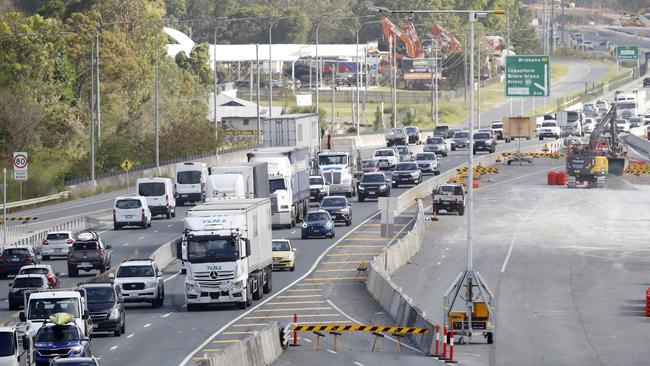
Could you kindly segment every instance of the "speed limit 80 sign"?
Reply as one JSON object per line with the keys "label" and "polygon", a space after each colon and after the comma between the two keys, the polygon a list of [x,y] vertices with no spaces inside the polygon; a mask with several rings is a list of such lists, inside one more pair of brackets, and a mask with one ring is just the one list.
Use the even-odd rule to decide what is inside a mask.
{"label": "speed limit 80 sign", "polygon": [[28,172],[28,154],[25,152],[13,152],[13,162],[14,180],[27,180]]}

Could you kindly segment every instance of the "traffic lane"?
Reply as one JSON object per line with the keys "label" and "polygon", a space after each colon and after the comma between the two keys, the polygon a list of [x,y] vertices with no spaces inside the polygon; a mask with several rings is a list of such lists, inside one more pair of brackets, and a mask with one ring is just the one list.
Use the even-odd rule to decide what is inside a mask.
{"label": "traffic lane", "polygon": [[[185,293],[184,276],[180,275],[173,278],[165,284],[166,299],[164,307],[160,309],[138,309],[136,314],[144,313],[143,317],[130,317],[128,328],[142,331],[129,338],[99,339],[98,346],[95,351],[102,359],[102,365],[118,365],[127,359],[132,364],[176,365],[190,352],[218,329],[245,311],[229,306],[211,307],[202,311],[188,312],[185,307]],[[353,199],[353,226],[337,225],[335,239],[300,239],[300,227],[273,231],[273,238],[289,238],[297,249],[297,264],[295,272],[285,271],[277,271],[273,273],[273,294],[306,273],[321,253],[335,241],[368,217],[376,214],[377,202],[358,203]],[[160,334],[175,334],[169,337],[159,337]],[[164,318],[160,316],[171,313]],[[260,302],[254,300],[254,305]],[[141,352],[144,348],[148,352]]]}

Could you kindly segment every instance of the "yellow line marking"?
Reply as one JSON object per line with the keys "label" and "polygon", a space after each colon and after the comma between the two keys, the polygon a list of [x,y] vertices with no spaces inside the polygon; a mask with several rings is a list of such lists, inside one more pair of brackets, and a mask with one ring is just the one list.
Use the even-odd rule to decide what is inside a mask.
{"label": "yellow line marking", "polygon": [[344,253],[332,254],[328,254],[325,256],[334,257],[353,256],[373,256],[381,254],[380,252],[375,252],[377,253]]}
{"label": "yellow line marking", "polygon": [[351,269],[329,269],[317,270],[314,272],[342,272],[357,271],[356,267]]}
{"label": "yellow line marking", "polygon": [[[353,237],[349,238],[346,238],[345,241],[384,241],[391,240],[388,238],[376,238],[378,237],[373,238],[369,237]],[[341,247],[340,245],[336,247]]]}
{"label": "yellow line marking", "polygon": [[[202,349],[203,352],[217,352],[222,350],[223,349],[215,348],[208,348],[206,349]],[[202,360],[204,359],[202,358],[197,358]]]}
{"label": "yellow line marking", "polygon": [[324,282],[322,283],[316,283],[300,284],[295,285],[297,286],[310,286],[323,285],[327,285],[329,284]]}
{"label": "yellow line marking", "polygon": [[328,264],[359,264],[359,261],[329,261],[325,262],[322,262],[320,263],[325,265]]}
{"label": "yellow line marking", "polygon": [[[381,224],[366,224],[361,226],[368,227],[379,227],[383,225]],[[391,224],[393,227],[398,226],[405,226],[405,224]]]}
{"label": "yellow line marking", "polygon": [[231,326],[236,327],[250,327],[261,326],[265,326],[269,324],[267,323],[247,323],[245,324],[235,324]]}
{"label": "yellow line marking", "polygon": [[254,311],[257,312],[282,312],[301,311],[309,311],[326,310],[330,310],[333,308],[329,307],[316,307],[314,308],[294,308],[274,309],[259,309]]}
{"label": "yellow line marking", "polygon": [[[281,315],[267,316],[247,317],[243,319],[275,319],[288,318],[293,319],[293,314],[288,314],[290,315]],[[298,314],[298,318],[307,317],[339,317],[342,315],[338,314]]]}
{"label": "yellow line marking", "polygon": [[377,245],[379,244],[371,245],[373,244],[367,245],[360,245],[354,244],[352,245],[339,245],[335,247],[338,248],[383,248],[386,246],[384,245]]}
{"label": "yellow line marking", "polygon": [[229,339],[227,340],[216,340],[211,342],[217,344],[224,343],[238,343],[242,341],[238,339]]}
{"label": "yellow line marking", "polygon": [[326,302],[324,301],[290,301],[288,302],[271,302],[267,304],[270,305],[275,305],[302,304],[317,304]]}
{"label": "yellow line marking", "polygon": [[233,335],[237,335],[250,334],[254,334],[257,332],[251,331],[231,331],[229,332],[225,332],[222,334]]}
{"label": "yellow line marking", "polygon": [[321,294],[317,294],[315,295],[289,295],[277,296],[277,298],[309,298],[318,297],[322,297],[322,295]]}
{"label": "yellow line marking", "polygon": [[314,288],[316,289],[295,289],[287,290],[287,292],[300,292],[317,291],[322,291],[322,289],[318,288]]}
{"label": "yellow line marking", "polygon": [[382,232],[379,230],[358,230],[353,232],[356,234],[357,233],[378,233]]}
{"label": "yellow line marking", "polygon": [[368,278],[366,277],[329,277],[327,278],[318,278],[304,279],[307,281],[327,281],[346,280],[364,280]]}

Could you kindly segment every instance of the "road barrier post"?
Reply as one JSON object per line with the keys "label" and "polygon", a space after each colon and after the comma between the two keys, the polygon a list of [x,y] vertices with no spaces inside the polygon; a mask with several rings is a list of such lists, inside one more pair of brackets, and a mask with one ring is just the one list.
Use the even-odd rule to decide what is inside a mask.
{"label": "road barrier post", "polygon": [[650,287],[648,287],[646,291],[646,306],[645,313],[646,317],[650,317]]}
{"label": "road barrier post", "polygon": [[452,329],[448,335],[448,340],[450,349],[449,354],[449,360],[446,361],[446,363],[454,363],[458,362],[453,360],[454,352],[454,330]]}
{"label": "road barrier post", "polygon": [[317,351],[319,350],[320,342],[320,338],[325,337],[325,334],[321,333],[317,331],[312,332],[316,335],[316,340],[314,348],[315,351]]}
{"label": "road barrier post", "polygon": [[447,327],[445,324],[443,334],[443,342],[442,340],[443,347],[441,360],[446,360],[447,358],[447,341],[446,337],[447,333]]}
{"label": "road barrier post", "polygon": [[435,328],[435,352],[434,356],[437,357],[441,356],[440,355],[439,350],[440,339],[440,336],[439,331],[440,333],[440,329],[439,325],[436,325]]}
{"label": "road barrier post", "polygon": [[[298,332],[294,330],[293,333],[293,346],[298,346]],[[296,326],[298,322],[298,318],[297,313],[294,313],[294,319],[293,317],[294,325],[295,326]]]}
{"label": "road barrier post", "polygon": [[379,352],[381,352],[382,348],[381,339],[385,337],[384,336],[382,333],[376,332],[372,332],[372,333],[375,337],[371,351],[372,352],[374,352],[376,348]]}
{"label": "road barrier post", "polygon": [[338,341],[338,337],[341,336],[341,333],[339,332],[330,331],[329,333],[334,336],[333,351],[337,352],[337,347],[339,342]]}

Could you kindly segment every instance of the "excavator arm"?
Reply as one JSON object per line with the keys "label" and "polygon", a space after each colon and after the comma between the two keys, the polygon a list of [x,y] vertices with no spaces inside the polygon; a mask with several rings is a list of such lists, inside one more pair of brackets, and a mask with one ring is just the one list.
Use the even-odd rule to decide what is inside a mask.
{"label": "excavator arm", "polygon": [[604,133],[608,130],[609,134],[607,148],[605,152],[608,160],[609,169],[609,173],[617,175],[622,175],[624,171],[626,162],[623,147],[619,138],[616,123],[616,106],[614,103],[607,112],[597,124],[590,136],[589,143],[590,149],[597,150],[598,146],[602,146],[601,142],[605,139]]}
{"label": "excavator arm", "polygon": [[385,17],[382,17],[382,22],[383,34],[385,39],[390,39],[391,36],[398,38],[405,44],[408,57],[414,58],[423,56],[421,45],[419,38],[412,23],[410,21],[404,26],[400,28]]}

